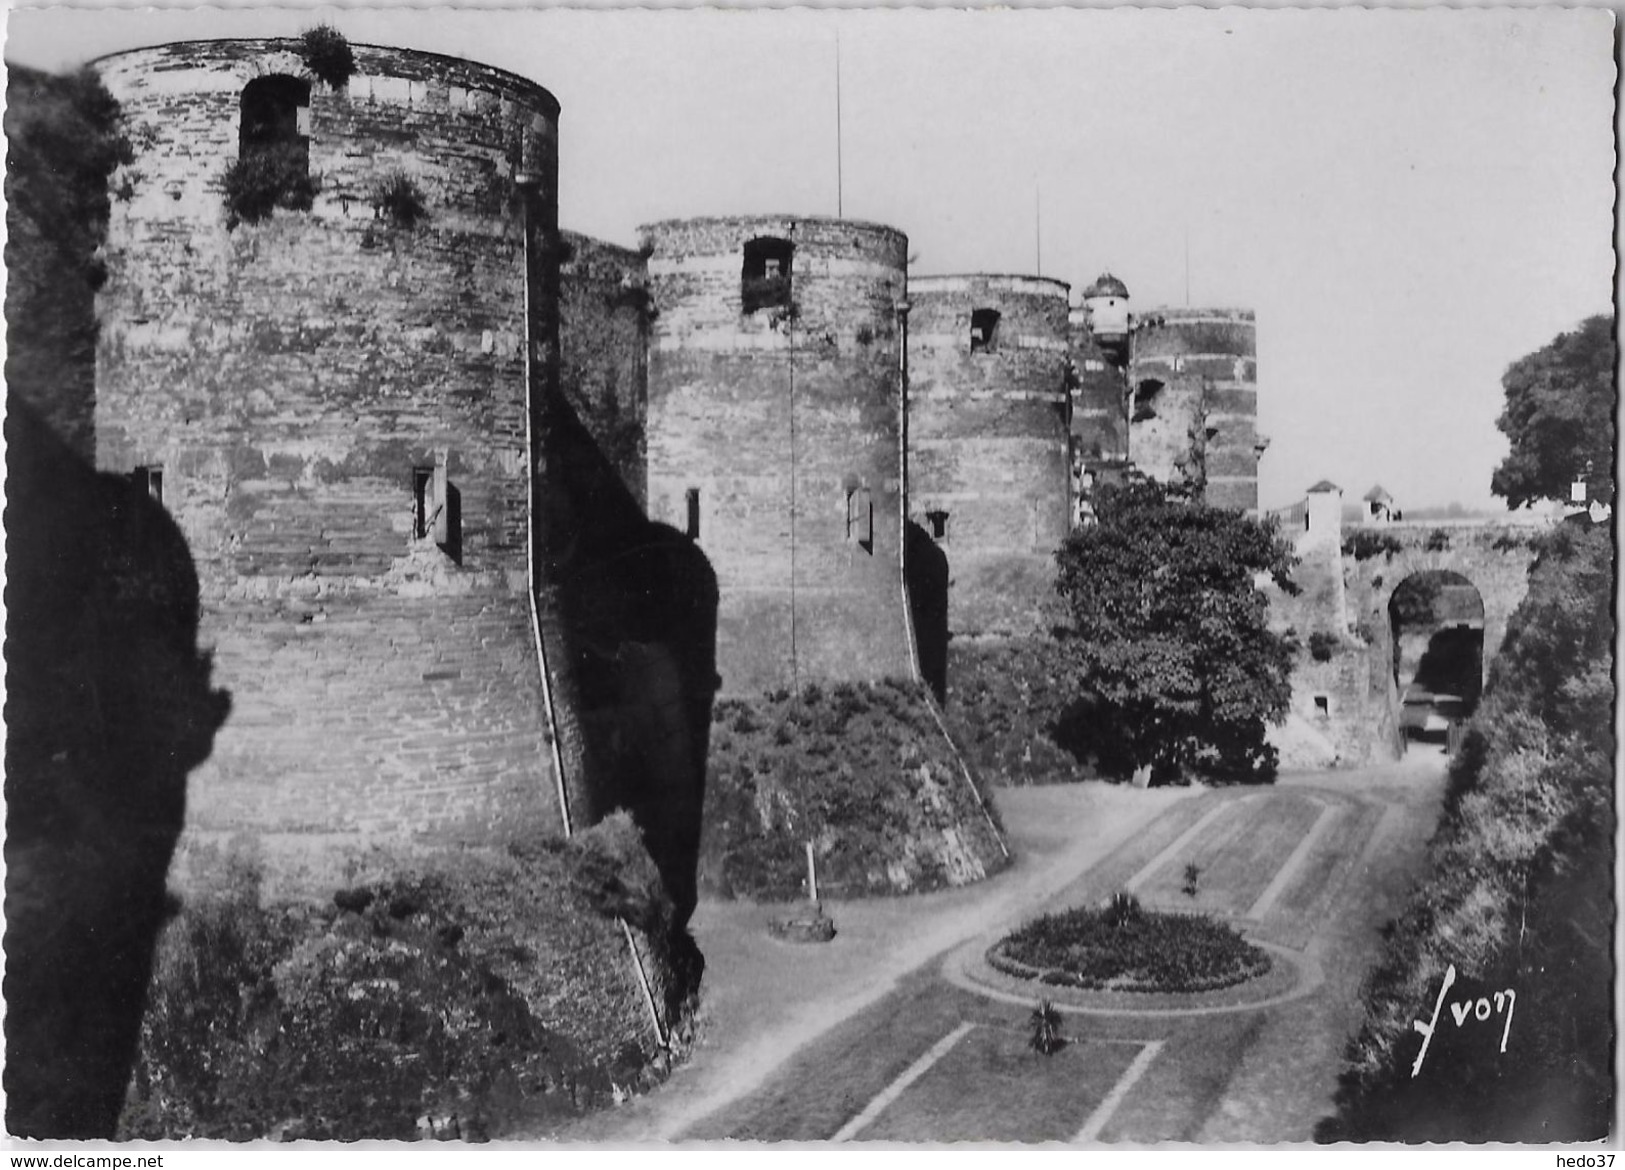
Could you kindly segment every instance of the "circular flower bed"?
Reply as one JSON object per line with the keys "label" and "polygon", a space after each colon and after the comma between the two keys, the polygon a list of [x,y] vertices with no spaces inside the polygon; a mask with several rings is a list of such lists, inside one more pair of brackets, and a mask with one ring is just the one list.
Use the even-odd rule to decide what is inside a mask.
{"label": "circular flower bed", "polygon": [[988,952],[989,965],[1007,974],[1054,985],[1114,991],[1197,992],[1226,988],[1270,971],[1270,956],[1225,924],[1207,916],[1143,911],[1133,899],[1120,895],[1104,908],[1079,907],[1033,920],[1005,937]]}

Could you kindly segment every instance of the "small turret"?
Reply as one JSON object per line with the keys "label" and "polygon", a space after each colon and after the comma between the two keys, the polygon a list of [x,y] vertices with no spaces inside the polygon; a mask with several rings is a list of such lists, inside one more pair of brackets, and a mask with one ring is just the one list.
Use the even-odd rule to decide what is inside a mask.
{"label": "small turret", "polygon": [[1328,480],[1323,480],[1310,487],[1306,494],[1306,530],[1305,539],[1338,544],[1341,539],[1341,523],[1342,489]]}
{"label": "small turret", "polygon": [[1092,332],[1101,349],[1119,366],[1126,365],[1128,358],[1129,322],[1129,294],[1125,285],[1109,272],[1105,272],[1085,290],[1082,296],[1084,306],[1089,316]]}

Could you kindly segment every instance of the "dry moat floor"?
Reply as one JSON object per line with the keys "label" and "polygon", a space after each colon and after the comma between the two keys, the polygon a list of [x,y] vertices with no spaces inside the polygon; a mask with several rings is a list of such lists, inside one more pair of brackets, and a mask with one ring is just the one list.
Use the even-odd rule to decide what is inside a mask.
{"label": "dry moat floor", "polygon": [[[800,946],[772,939],[765,926],[783,908],[744,903],[702,902],[693,925],[707,960],[700,1040],[690,1061],[655,1093],[556,1133],[529,1136],[572,1142],[763,1141],[903,1141],[1304,1142],[1331,1107],[1343,1044],[1359,1018],[1358,984],[1379,953],[1379,929],[1403,904],[1438,816],[1445,762],[1436,749],[1423,747],[1399,764],[1354,771],[1288,775],[1266,788],[1141,790],[1095,783],[999,790],[996,797],[1017,862],[1010,870],[977,887],[917,897],[828,904],[839,933],[828,945]],[[1103,899],[1126,887],[1150,907],[1214,912],[1271,951],[1275,970],[1256,983],[1203,996],[1139,996],[1036,987],[991,971],[981,956],[1005,932],[1036,913]],[[1028,1048],[1027,1016],[1040,993],[1061,1008],[1066,1047],[1047,1059]],[[1195,898],[1181,889],[1190,862],[1201,870]]]}

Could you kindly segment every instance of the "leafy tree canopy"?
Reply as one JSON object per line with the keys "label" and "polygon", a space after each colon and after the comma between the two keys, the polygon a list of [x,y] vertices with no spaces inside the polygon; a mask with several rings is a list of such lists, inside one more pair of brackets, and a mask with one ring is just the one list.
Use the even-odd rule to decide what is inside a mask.
{"label": "leafy tree canopy", "polygon": [[1613,497],[1617,350],[1614,318],[1600,315],[1588,319],[1575,331],[1562,334],[1543,348],[1513,363],[1503,378],[1506,403],[1497,425],[1511,440],[1511,451],[1493,474],[1491,488],[1514,508],[1539,500],[1568,500],[1571,481],[1586,477],[1592,498],[1610,501]]}
{"label": "leafy tree canopy", "polygon": [[1189,502],[1174,490],[1140,479],[1099,490],[1096,503],[1097,523],[1074,532],[1060,550],[1057,588],[1068,605],[1070,623],[1057,632],[1071,653],[1078,687],[1094,699],[1088,738],[1103,770],[1120,775],[1147,764],[1164,777],[1192,767],[1216,778],[1261,780],[1273,775],[1277,754],[1265,741],[1266,724],[1281,720],[1289,706],[1292,651],[1288,641],[1268,629],[1267,599],[1254,585],[1258,574],[1268,574],[1290,592],[1293,556],[1273,525],[1236,512]]}

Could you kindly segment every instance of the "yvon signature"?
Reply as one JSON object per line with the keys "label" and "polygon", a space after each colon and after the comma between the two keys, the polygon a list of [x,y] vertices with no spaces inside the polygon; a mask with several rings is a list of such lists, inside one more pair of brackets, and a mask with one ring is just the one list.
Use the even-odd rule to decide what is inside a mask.
{"label": "yvon signature", "polygon": [[[1509,988],[1474,1000],[1470,998],[1450,1003],[1450,1012],[1458,1029],[1471,1018],[1479,1022],[1489,1021],[1493,1015],[1505,1013],[1499,1052],[1505,1053],[1516,1000],[1515,991]],[[1453,963],[1447,968],[1431,1020],[1425,1023],[1420,1020],[1413,1020],[1413,1026],[1424,1038],[1421,1048],[1413,1064],[1412,1078],[1419,1074],[1427,1054],[1449,991],[1456,981],[1457,973]]]}

